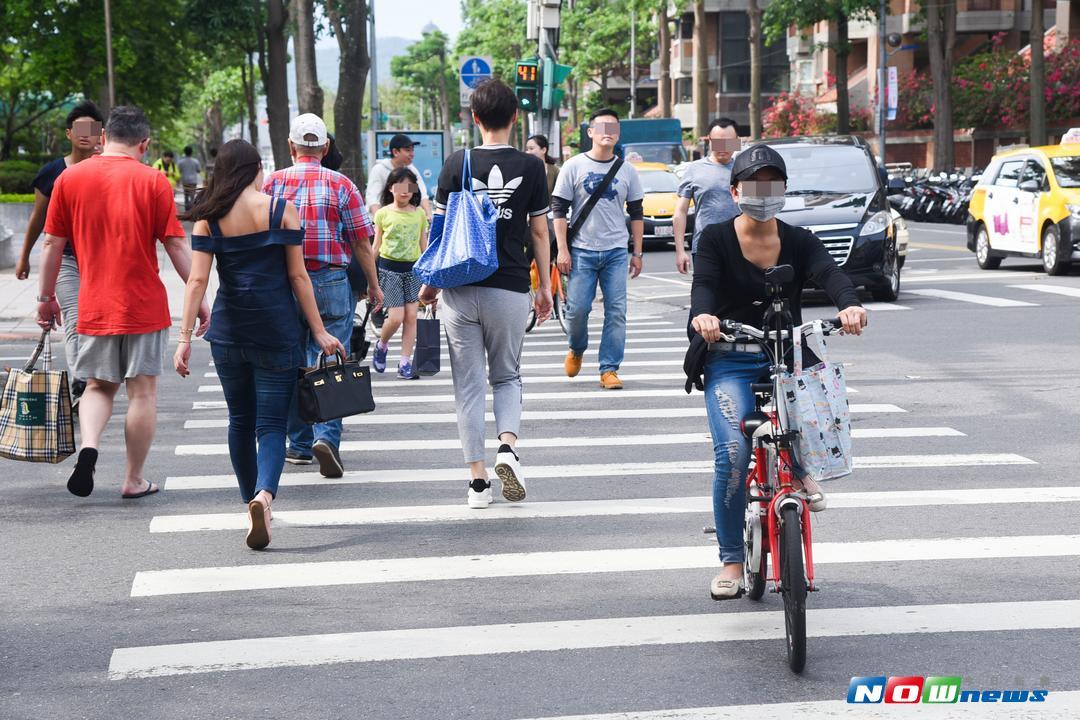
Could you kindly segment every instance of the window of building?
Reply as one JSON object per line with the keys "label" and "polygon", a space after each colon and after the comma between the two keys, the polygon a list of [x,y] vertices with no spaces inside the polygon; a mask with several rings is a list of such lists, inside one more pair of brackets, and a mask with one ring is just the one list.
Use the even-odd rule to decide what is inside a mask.
{"label": "window of building", "polygon": [[[748,94],[750,90],[749,18],[746,12],[721,12],[719,16],[720,32],[720,91],[725,94]],[[782,38],[771,44],[761,43],[762,93],[773,93],[787,90],[789,85],[790,64],[787,54],[786,39]]]}
{"label": "window of building", "polygon": [[693,86],[691,77],[683,77],[675,79],[675,102],[679,104],[686,104],[693,103]]}

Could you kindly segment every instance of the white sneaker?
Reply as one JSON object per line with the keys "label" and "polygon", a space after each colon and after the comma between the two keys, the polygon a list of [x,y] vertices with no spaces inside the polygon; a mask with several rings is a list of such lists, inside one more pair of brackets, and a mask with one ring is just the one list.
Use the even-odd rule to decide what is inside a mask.
{"label": "white sneaker", "polygon": [[526,498],[526,490],[519,458],[509,445],[503,444],[497,454],[494,470],[501,482],[503,497],[510,502],[520,502]]}
{"label": "white sneaker", "polygon": [[492,502],[491,482],[479,479],[474,479],[469,486],[467,498],[468,507],[475,509],[486,509]]}

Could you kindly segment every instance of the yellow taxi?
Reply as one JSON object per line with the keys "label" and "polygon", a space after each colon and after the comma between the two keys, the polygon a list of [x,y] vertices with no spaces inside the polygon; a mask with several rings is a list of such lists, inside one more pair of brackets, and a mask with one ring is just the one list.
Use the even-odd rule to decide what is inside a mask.
{"label": "yellow taxi", "polygon": [[[665,163],[649,162],[635,162],[632,157],[629,161],[638,173],[644,193],[643,207],[644,219],[644,245],[649,246],[669,243],[673,242],[673,216],[675,211],[679,181],[675,173]],[[686,239],[692,238],[694,226],[694,211],[692,203],[687,220]]]}
{"label": "yellow taxi", "polygon": [[1063,145],[1016,149],[995,156],[972,192],[967,221],[967,248],[975,253],[979,268],[997,269],[1005,257],[1040,258],[1048,275],[1067,274],[1072,263],[1080,260],[1080,144],[1068,143]]}

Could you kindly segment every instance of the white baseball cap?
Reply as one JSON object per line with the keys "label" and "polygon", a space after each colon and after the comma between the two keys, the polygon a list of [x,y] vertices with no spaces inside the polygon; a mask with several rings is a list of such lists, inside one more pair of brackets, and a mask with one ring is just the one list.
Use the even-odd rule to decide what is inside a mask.
{"label": "white baseball cap", "polygon": [[[315,147],[326,145],[328,141],[327,129],[323,120],[315,114],[306,113],[297,116],[292,120],[289,137],[293,144],[298,146]],[[315,140],[304,139],[310,135],[315,135]]]}

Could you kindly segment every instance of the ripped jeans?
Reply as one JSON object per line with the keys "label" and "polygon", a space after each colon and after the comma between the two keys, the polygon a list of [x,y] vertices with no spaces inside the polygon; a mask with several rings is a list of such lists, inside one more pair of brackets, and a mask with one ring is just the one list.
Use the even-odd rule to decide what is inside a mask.
{"label": "ripped jeans", "polygon": [[704,369],[705,403],[714,452],[713,509],[720,559],[724,563],[742,563],[744,558],[743,531],[745,507],[745,487],[750,457],[750,441],[741,433],[740,422],[745,415],[754,410],[754,400],[751,385],[768,373],[769,357],[764,353],[734,352],[710,352]]}

